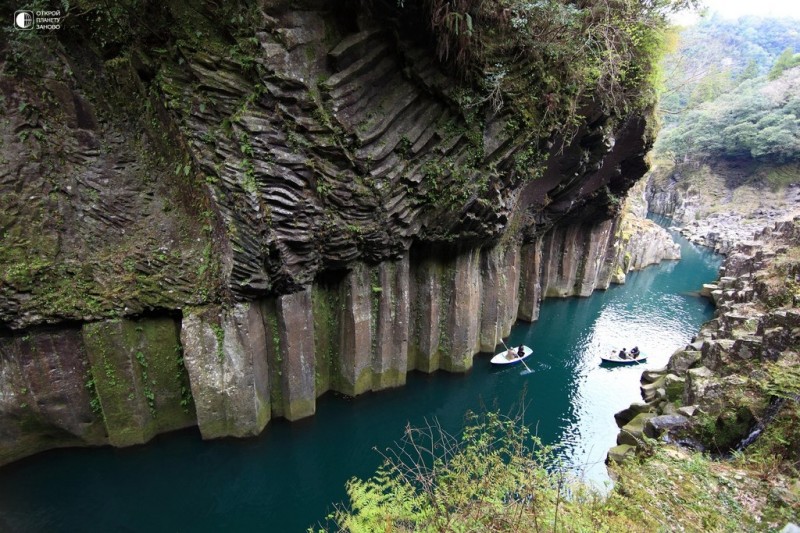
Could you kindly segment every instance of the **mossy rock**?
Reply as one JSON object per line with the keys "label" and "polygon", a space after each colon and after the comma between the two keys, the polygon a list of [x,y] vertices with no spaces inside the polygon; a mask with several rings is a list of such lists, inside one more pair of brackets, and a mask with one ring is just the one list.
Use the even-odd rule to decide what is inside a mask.
{"label": "mossy rock", "polygon": [[636,456],[636,447],[628,444],[622,444],[611,448],[608,452],[606,462],[608,463],[612,462],[621,463]]}

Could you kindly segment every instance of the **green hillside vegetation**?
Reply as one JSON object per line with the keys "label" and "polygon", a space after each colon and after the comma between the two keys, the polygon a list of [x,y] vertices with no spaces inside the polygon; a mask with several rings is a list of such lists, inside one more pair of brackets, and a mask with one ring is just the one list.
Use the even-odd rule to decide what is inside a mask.
{"label": "green hillside vegetation", "polygon": [[656,143],[656,154],[669,157],[676,161],[712,159],[751,159],[766,163],[790,163],[800,160],[800,67],[781,69],[782,65],[789,67],[800,55],[786,54],[781,56],[783,64],[777,63],[771,72],[776,73],[745,81],[732,90],[685,113],[677,124],[665,130]]}
{"label": "green hillside vegetation", "polygon": [[607,493],[578,481],[559,459],[557,448],[543,446],[519,420],[490,413],[482,417],[473,417],[461,440],[447,434],[434,422],[423,428],[407,428],[404,441],[385,453],[386,463],[368,480],[352,479],[347,486],[349,503],[331,514],[319,530],[356,532],[533,531],[639,532],[662,531],[760,531],[778,528],[794,517],[794,510],[785,503],[797,489],[795,469],[782,453],[787,448],[779,442],[797,438],[797,404],[791,415],[773,434],[762,439],[752,454],[738,456],[734,461],[722,462],[649,441],[649,457],[611,466],[615,487]]}
{"label": "green hillside vegetation", "polygon": [[741,82],[770,73],[773,66],[784,61],[781,57],[785,54],[800,50],[800,29],[794,20],[767,19],[755,17],[745,17],[734,20],[712,17],[672,35],[672,48],[662,62],[663,88],[659,105],[665,125],[669,125],[681,120],[683,111],[694,108],[736,88]]}

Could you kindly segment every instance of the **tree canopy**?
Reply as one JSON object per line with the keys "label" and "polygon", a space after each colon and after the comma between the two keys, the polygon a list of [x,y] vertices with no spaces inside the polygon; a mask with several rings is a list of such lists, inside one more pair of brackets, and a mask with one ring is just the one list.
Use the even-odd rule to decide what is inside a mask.
{"label": "tree canopy", "polygon": [[800,161],[800,67],[794,67],[783,72],[779,78],[770,81],[765,77],[744,81],[735,90],[728,92],[685,113],[679,123],[663,131],[656,144],[656,149],[659,154],[671,153],[674,159],[731,158],[749,158],[760,161],[780,164]]}

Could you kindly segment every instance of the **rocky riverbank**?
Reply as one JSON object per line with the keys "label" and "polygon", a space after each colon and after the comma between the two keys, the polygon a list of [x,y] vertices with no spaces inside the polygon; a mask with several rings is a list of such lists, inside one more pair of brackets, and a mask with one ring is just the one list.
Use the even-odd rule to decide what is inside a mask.
{"label": "rocky riverbank", "polygon": [[[751,240],[752,235],[783,221],[792,219],[800,214],[800,185],[795,183],[800,177],[795,168],[782,168],[779,172],[774,169],[744,168],[735,163],[720,162],[713,165],[687,164],[679,166],[658,165],[648,174],[645,194],[650,212],[671,217],[681,234],[694,243],[712,248],[719,254],[729,254],[738,243]],[[786,180],[786,184],[770,184],[769,179],[777,173]]]}
{"label": "rocky riverbank", "polygon": [[[731,249],[721,269],[718,282],[704,286],[703,291],[717,306],[715,318],[704,325],[692,343],[674,353],[665,368],[645,371],[641,379],[642,402],[634,404],[614,416],[620,429],[616,446],[609,451],[608,461],[619,463],[632,456],[652,453],[655,440],[723,456],[739,451],[758,457],[769,456],[775,465],[772,497],[778,504],[797,509],[800,502],[797,484],[791,482],[791,475],[796,475],[800,449],[797,435],[799,378],[800,311],[800,219],[778,223]],[[779,428],[781,436],[774,436],[774,428]]]}

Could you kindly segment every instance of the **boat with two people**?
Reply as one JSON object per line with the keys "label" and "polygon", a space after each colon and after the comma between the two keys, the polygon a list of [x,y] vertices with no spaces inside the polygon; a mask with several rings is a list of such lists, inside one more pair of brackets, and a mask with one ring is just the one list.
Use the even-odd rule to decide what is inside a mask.
{"label": "boat with two people", "polygon": [[613,350],[609,355],[601,356],[602,361],[617,364],[634,364],[646,361],[647,357],[639,351],[638,347],[635,347],[628,353],[625,348],[619,351]]}
{"label": "boat with two people", "polygon": [[510,348],[495,355],[490,361],[492,364],[499,365],[507,365],[517,363],[529,357],[532,353],[532,349],[530,347],[523,345]]}

